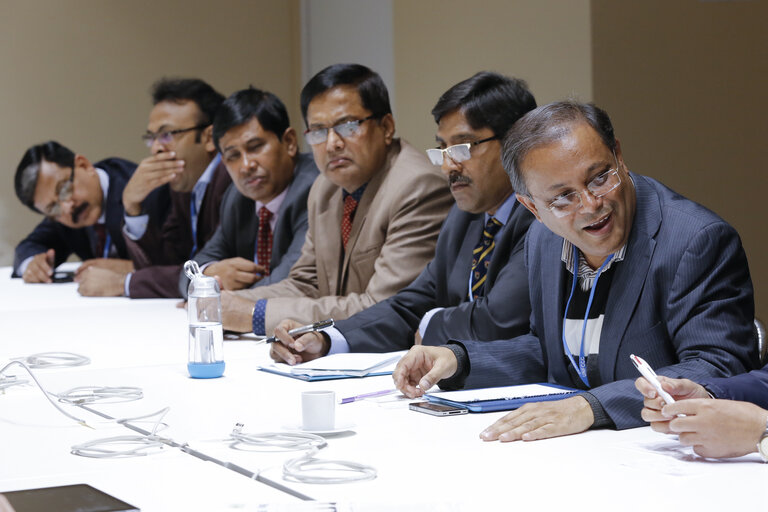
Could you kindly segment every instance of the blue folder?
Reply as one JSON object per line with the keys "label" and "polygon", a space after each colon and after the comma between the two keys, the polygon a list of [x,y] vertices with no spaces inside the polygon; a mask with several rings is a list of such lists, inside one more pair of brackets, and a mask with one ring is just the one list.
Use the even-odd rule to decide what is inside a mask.
{"label": "blue folder", "polygon": [[424,395],[426,399],[431,402],[465,408],[472,412],[478,413],[511,410],[516,409],[527,403],[534,402],[551,401],[560,400],[581,392],[582,390],[546,383],[537,383],[537,385],[543,386],[557,390],[561,392],[551,394],[539,395],[533,395],[521,397],[509,398],[498,398],[490,400],[477,400],[465,401],[453,400],[429,394]]}

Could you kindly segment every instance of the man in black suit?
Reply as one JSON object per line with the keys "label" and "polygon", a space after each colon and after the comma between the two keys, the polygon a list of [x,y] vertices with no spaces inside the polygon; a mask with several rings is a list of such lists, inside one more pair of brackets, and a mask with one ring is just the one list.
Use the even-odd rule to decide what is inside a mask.
{"label": "man in black suit", "polygon": [[[48,283],[52,281],[53,270],[73,253],[85,261],[100,257],[98,265],[108,268],[130,270],[134,266],[130,262],[121,231],[123,211],[122,193],[137,165],[118,158],[110,158],[93,164],[83,155],[77,155],[54,140],[30,147],[25,153],[15,173],[15,191],[22,203],[47,217],[16,247],[13,274],[31,283]],[[143,204],[146,209],[155,213],[160,218],[164,217],[168,194],[164,187],[146,198]]]}
{"label": "man in black suit", "polygon": [[[224,289],[234,290],[274,283],[283,279],[300,255],[308,225],[307,214],[307,198],[311,187],[319,173],[311,155],[298,153],[297,133],[290,125],[288,114],[282,101],[274,94],[252,88],[233,93],[218,110],[213,127],[213,140],[235,186],[228,189],[222,203],[219,228],[194,259],[202,266],[204,275],[218,276]],[[182,271],[178,289],[185,297],[189,281]]]}
{"label": "man in black suit", "polygon": [[524,238],[533,216],[515,200],[514,191],[502,166],[500,155],[502,138],[517,119],[536,106],[534,98],[523,81],[488,72],[481,72],[451,87],[441,96],[431,113],[438,125],[436,138],[439,148],[427,150],[432,163],[440,166],[450,180],[451,192],[456,202],[444,223],[438,239],[435,257],[410,285],[388,299],[337,323],[335,328],[302,336],[290,350],[293,340],[285,339],[285,345],[273,343],[272,358],[292,362],[292,355],[298,352],[302,360],[312,359],[323,343],[331,343],[331,351],[380,352],[404,349],[415,343],[442,344],[450,337],[467,337],[489,340],[527,333],[530,310],[527,281],[522,257]]}

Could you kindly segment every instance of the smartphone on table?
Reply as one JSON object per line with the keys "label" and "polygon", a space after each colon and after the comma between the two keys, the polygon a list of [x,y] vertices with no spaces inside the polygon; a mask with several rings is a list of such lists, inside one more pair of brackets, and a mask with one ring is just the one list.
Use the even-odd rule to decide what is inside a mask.
{"label": "smartphone on table", "polygon": [[417,402],[409,404],[409,409],[415,411],[436,416],[444,416],[465,414],[468,413],[468,409],[464,408],[447,405],[428,402]]}

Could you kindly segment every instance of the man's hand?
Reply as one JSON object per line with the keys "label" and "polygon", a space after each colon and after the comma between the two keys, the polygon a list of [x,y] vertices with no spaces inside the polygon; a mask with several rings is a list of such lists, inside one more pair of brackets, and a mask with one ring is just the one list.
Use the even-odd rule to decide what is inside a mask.
{"label": "man's hand", "polygon": [[136,216],[141,214],[141,202],[156,188],[168,183],[184,170],[184,160],[176,160],[176,152],[162,152],[142,160],[123,190],[123,204],[126,215]]}
{"label": "man's hand", "polygon": [[54,249],[48,249],[48,251],[35,255],[30,261],[22,276],[24,282],[29,283],[51,283],[55,259],[55,253]]}
{"label": "man's hand", "polygon": [[578,433],[588,430],[594,422],[594,415],[588,401],[580,395],[562,400],[546,402],[529,403],[508,414],[483,431],[479,436],[485,441],[497,440],[504,442],[519,440],[530,441]]}
{"label": "man's hand", "polygon": [[[679,434],[679,439],[682,444],[693,447],[695,453],[705,457],[736,457],[756,451],[756,445],[761,435],[766,430],[767,411],[751,403],[727,400],[689,399],[665,405],[661,412],[670,419],[669,428],[670,432]],[[675,417],[683,413],[685,417]]]}
{"label": "man's hand", "polygon": [[421,396],[440,380],[450,377],[456,372],[458,362],[452,350],[444,347],[426,346],[421,345],[412,347],[409,351],[398,363],[393,373],[393,378],[396,388],[409,398],[415,398]]}
{"label": "man's hand", "polygon": [[312,332],[302,335],[298,338],[294,339],[288,334],[288,331],[302,326],[303,324],[291,319],[285,319],[275,328],[274,335],[280,340],[271,344],[270,356],[277,362],[285,362],[291,365],[313,360],[326,355],[330,349],[330,343],[321,332]]}
{"label": "man's hand", "polygon": [[78,291],[82,296],[103,297],[124,296],[124,290],[125,274],[120,273],[107,269],[96,266],[91,266],[76,276],[75,281],[79,283]]}
{"label": "man's hand", "polygon": [[[663,433],[670,433],[669,426],[670,417],[665,416],[660,412],[665,403],[654,388],[644,377],[640,377],[635,382],[635,387],[644,395],[644,407],[641,412],[641,417],[650,423],[653,430]],[[690,399],[705,398],[709,398],[709,395],[703,387],[696,383],[687,379],[674,379],[658,375],[658,379],[661,384],[663,389],[669,393],[676,401]]]}
{"label": "man's hand", "polygon": [[244,298],[233,292],[225,290],[221,292],[222,314],[223,328],[226,330],[243,333],[252,331],[252,315],[255,302]]}
{"label": "man's hand", "polygon": [[220,287],[224,290],[236,290],[246,288],[261,280],[264,276],[265,268],[263,265],[258,265],[251,261],[241,257],[236,257],[218,261],[207,266],[203,272],[206,275],[214,277],[218,275]]}
{"label": "man's hand", "polygon": [[124,276],[129,273],[135,270],[133,263],[131,260],[113,258],[95,258],[84,261],[77,269],[75,275],[75,281],[78,281],[79,276],[85,272],[88,268],[99,268],[109,270]]}

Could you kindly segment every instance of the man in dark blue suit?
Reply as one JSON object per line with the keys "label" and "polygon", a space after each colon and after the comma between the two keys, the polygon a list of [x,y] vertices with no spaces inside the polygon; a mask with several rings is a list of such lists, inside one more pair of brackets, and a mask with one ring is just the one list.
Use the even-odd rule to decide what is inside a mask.
{"label": "man in dark blue suit", "polygon": [[[309,191],[319,173],[311,154],[299,153],[297,134],[291,126],[286,108],[275,94],[253,88],[234,92],[217,111],[213,127],[213,139],[233,183],[227,191],[222,201],[219,226],[204,247],[194,257],[206,275],[218,277],[224,290],[234,290],[272,284],[285,278],[301,253],[308,227],[307,202]],[[186,298],[189,280],[183,270],[179,277],[179,292]]]}
{"label": "man in dark blue suit", "polygon": [[[501,163],[501,141],[514,122],[537,105],[524,81],[489,72],[481,72],[453,86],[440,97],[431,113],[438,125],[436,138],[439,148],[426,150],[433,164],[440,166],[450,181],[451,192],[457,203],[451,209],[440,232],[434,258],[411,284],[388,299],[337,323],[335,328],[302,336],[297,342],[303,345],[302,360],[312,359],[314,354],[324,353],[323,344],[330,343],[332,352],[384,352],[406,349],[415,344],[435,345],[444,343],[451,337],[491,340],[527,333],[530,312],[527,278],[523,262],[524,238],[533,217],[515,198],[514,191]],[[278,360],[288,359],[282,354],[289,349],[280,344],[272,344],[272,356]]]}
{"label": "man in dark blue suit", "polygon": [[530,333],[513,339],[492,342],[458,341],[444,347],[415,347],[400,363],[394,375],[397,386],[410,396],[417,396],[442,378],[441,387],[483,387],[536,382],[551,382],[584,390],[576,396],[558,401],[528,404],[504,417],[481,434],[482,440],[530,440],[569,434],[599,427],[628,428],[644,425],[639,413],[643,404],[633,385],[637,373],[628,357],[633,353],[647,360],[663,376],[700,379],[733,375],[755,367],[758,354],[751,327],[754,313],[753,292],[746,258],[736,231],[716,215],[649,178],[628,172],[607,114],[595,106],[562,101],[536,109],[517,122],[504,140],[503,161],[519,200],[541,221],[529,228],[526,253],[532,311]]}
{"label": "man in dark blue suit", "polygon": [[[74,253],[83,260],[103,258],[97,265],[109,268],[132,268],[121,232],[123,211],[122,193],[137,165],[118,158],[111,158],[92,164],[84,155],[77,155],[54,140],[28,148],[17,169],[15,179],[15,191],[20,200],[32,210],[47,217],[16,247],[13,271],[13,277],[23,277],[26,283],[51,283],[54,268]],[[146,199],[145,207],[163,217],[168,194],[164,188]]]}
{"label": "man in dark blue suit", "polygon": [[768,367],[727,378],[715,378],[703,380],[700,385],[688,379],[673,379],[661,376],[659,380],[662,386],[677,402],[666,405],[651,384],[641,376],[634,384],[644,397],[644,408],[641,413],[643,419],[649,422],[654,430],[664,433],[678,434],[681,444],[692,446],[696,453],[705,457],[735,457],[758,451],[764,462],[768,462]]}

